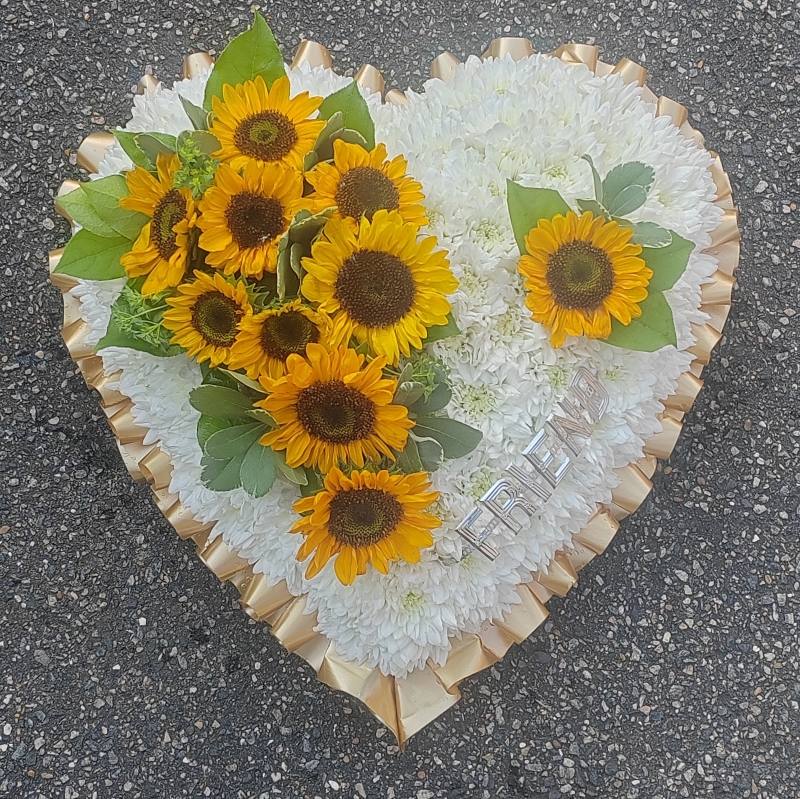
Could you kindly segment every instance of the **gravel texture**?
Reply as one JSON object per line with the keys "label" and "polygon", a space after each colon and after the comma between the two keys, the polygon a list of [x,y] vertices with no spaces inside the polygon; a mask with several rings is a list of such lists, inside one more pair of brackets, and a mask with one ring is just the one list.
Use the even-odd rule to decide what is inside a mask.
{"label": "gravel texture", "polygon": [[250,7],[234,2],[0,0],[0,308],[0,680],[0,796],[56,799],[99,797],[393,797],[400,799],[519,797],[795,797],[800,776],[800,613],[798,336],[800,9],[792,0],[525,2],[275,2],[264,9],[287,52],[304,36],[331,47],[339,70],[351,72],[367,60],[383,70],[390,85],[420,87],[432,57],[445,48],[461,56],[480,51],[496,35],[528,35],[540,51],[570,40],[596,42],[608,62],[627,55],[650,69],[650,86],[684,103],[729,172],[742,215],[743,258],[732,316],[671,462],[657,472],[652,498],[623,528],[607,554],[592,562],[566,600],[551,601],[552,619],[494,668],[464,683],[461,703],[411,740],[404,752],[360,704],[319,684],[309,666],[284,652],[266,630],[238,609],[233,588],[220,585],[158,514],[146,487],[131,483],[94,396],[84,385],[59,338],[61,299],[47,281],[46,252],[67,239],[67,225],[52,212],[52,195],[64,177],[80,177],[73,154],[84,135],[126,119],[132,87],[146,70],[168,81],[179,75],[183,54],[219,48],[249,23]]}

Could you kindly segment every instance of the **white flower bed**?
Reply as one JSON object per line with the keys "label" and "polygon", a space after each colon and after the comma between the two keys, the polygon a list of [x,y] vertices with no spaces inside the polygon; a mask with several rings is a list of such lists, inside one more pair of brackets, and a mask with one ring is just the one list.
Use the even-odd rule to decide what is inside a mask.
{"label": "white flower bed", "polygon": [[[472,59],[458,67],[450,84],[430,80],[422,94],[408,93],[409,107],[381,105],[375,95],[368,98],[376,123],[377,140],[385,142],[391,155],[403,153],[427,196],[431,230],[450,254],[452,268],[461,283],[451,300],[462,335],[435,343],[432,350],[450,368],[454,391],[448,414],[483,431],[483,441],[468,458],[447,462],[432,478],[442,496],[434,509],[444,522],[418,565],[394,562],[387,577],[371,569],[348,587],[336,580],[332,561],[310,582],[295,557],[303,537],[287,533],[295,520],[296,487],[279,481],[267,496],[255,500],[240,489],[219,494],[201,485],[201,450],[196,439],[197,412],[188,404],[189,391],[201,383],[200,368],[186,357],[160,358],[116,347],[101,351],[107,373],[123,370],[119,388],[133,400],[135,419],[174,461],[171,489],[199,520],[217,522],[212,530],[274,584],[284,579],[293,595],[308,594],[308,610],[318,613],[318,630],[333,640],[340,655],[400,677],[432,660],[443,664],[451,637],[500,617],[517,600],[515,588],[569,542],[616,485],[612,470],[639,459],[644,441],[661,428],[656,416],[692,359],[690,323],[706,321],[699,307],[699,287],[717,269],[714,259],[702,252],[721,216],[708,166],[711,156],[688,141],[618,76],[596,77],[585,67],[568,67],[555,58],[536,56],[521,61]],[[570,338],[562,349],[551,348],[547,331],[530,319],[517,266],[518,254],[506,206],[506,179],[558,190],[569,204],[592,195],[592,177],[584,155],[591,155],[601,174],[624,162],[639,160],[653,167],[657,178],[644,206],[631,215],[632,221],[654,221],[697,244],[684,275],[667,295],[674,314],[679,346],[651,354],[625,351],[595,340]],[[517,537],[501,527],[491,542],[501,553],[494,562],[475,552],[459,562],[462,541],[455,531],[458,522],[524,448],[558,402],[577,367],[584,366],[601,380],[610,396],[610,407],[570,472],[534,523]],[[177,94],[200,104],[207,74],[137,97],[128,130],[177,134],[189,126]],[[96,342],[105,333],[111,306],[124,281],[82,283],[74,289]],[[288,69],[294,93],[328,94],[350,82],[327,69]],[[101,177],[131,168],[127,156],[115,145],[100,168]]]}

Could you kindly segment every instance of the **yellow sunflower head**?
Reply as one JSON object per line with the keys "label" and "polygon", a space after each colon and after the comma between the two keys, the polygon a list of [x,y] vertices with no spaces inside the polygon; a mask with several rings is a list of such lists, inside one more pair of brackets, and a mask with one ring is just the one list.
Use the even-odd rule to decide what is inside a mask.
{"label": "yellow sunflower head", "polygon": [[231,348],[238,333],[240,322],[252,312],[244,283],[232,285],[219,273],[212,275],[197,271],[194,281],[180,285],[176,294],[165,301],[172,307],[164,314],[163,325],[174,333],[170,343],[182,346],[199,362],[209,361],[212,367],[228,362]]}
{"label": "yellow sunflower head", "polygon": [[322,162],[305,177],[315,190],[308,199],[314,212],[320,212],[328,208],[336,207],[335,218],[350,219],[356,227],[363,216],[371,221],[378,210],[398,211],[405,222],[411,222],[421,226],[428,223],[423,205],[424,197],[421,184],[406,174],[407,162],[402,155],[388,161],[386,146],[380,142],[370,153],[358,145],[335,140],[333,164]]}
{"label": "yellow sunflower head", "polygon": [[285,450],[287,463],[292,468],[300,466],[314,467],[325,473],[342,463],[353,463],[362,469],[367,459],[378,461],[384,456],[395,461],[395,451],[401,451],[406,445],[409,430],[413,425],[404,406],[392,404],[397,381],[383,378],[384,358],[377,358],[366,365],[364,356],[347,347],[328,349],[320,344],[312,343],[307,346],[305,358],[293,353],[286,359],[286,375],[277,381],[261,376],[261,383],[270,395],[257,404],[272,415],[279,427],[261,438],[261,443],[276,450]]}
{"label": "yellow sunflower head", "polygon": [[157,159],[157,175],[137,166],[125,176],[130,194],[119,201],[123,208],[143,213],[151,219],[143,227],[130,252],[122,255],[121,262],[129,277],[147,275],[141,293],[149,295],[177,286],[183,279],[186,270],[189,251],[189,232],[196,222],[196,210],[191,190],[173,188],[173,177],[180,167],[178,155],[159,155]]}
{"label": "yellow sunflower head", "polygon": [[313,149],[319,134],[326,124],[326,120],[308,119],[319,110],[323,98],[309,96],[308,92],[304,92],[291,99],[289,77],[278,78],[269,90],[262,76],[237,86],[224,85],[222,101],[217,96],[213,100],[213,119],[210,131],[220,142],[220,149],[215,153],[216,157],[238,169],[242,168],[251,160],[263,162],[282,162],[297,169],[302,169],[304,157]]}
{"label": "yellow sunflower head", "polygon": [[276,380],[286,373],[286,362],[290,355],[305,355],[307,345],[326,341],[331,322],[325,314],[313,311],[297,299],[279,308],[266,310],[254,315],[243,318],[240,324],[240,332],[232,348],[229,363],[230,369],[244,369],[251,380],[264,375]]}
{"label": "yellow sunflower head", "polygon": [[414,564],[420,561],[420,549],[433,546],[433,538],[430,532],[442,523],[437,517],[424,511],[438,498],[438,492],[431,491],[426,474],[392,475],[386,470],[376,473],[355,470],[348,478],[336,467],[326,476],[323,489],[313,496],[299,500],[294,506],[297,513],[306,514],[296,522],[292,531],[301,533],[306,537],[296,556],[301,562],[314,553],[306,572],[307,580],[318,574],[331,557],[335,557],[335,574],[344,585],[352,584],[357,575],[365,574],[368,562],[381,573],[388,574],[389,562],[400,559]]}
{"label": "yellow sunflower head", "polygon": [[376,211],[372,220],[362,217],[357,231],[345,221],[332,218],[313,247],[311,257],[302,259],[306,272],[301,289],[304,296],[333,318],[332,344],[347,344],[354,335],[359,342],[368,342],[372,353],[386,356],[390,363],[397,363],[401,354],[408,356],[412,347],[420,348],[430,326],[446,324],[451,305],[445,296],[454,291],[459,283],[449,269],[449,262],[444,251],[435,250],[437,240],[433,236],[417,241],[418,226],[403,222],[399,212]]}
{"label": "yellow sunflower head", "polygon": [[642,314],[639,304],[648,296],[647,286],[653,273],[640,256],[641,246],[631,243],[632,229],[586,212],[580,217],[572,210],[565,215],[557,215],[551,220],[543,220],[525,237],[527,253],[520,258],[519,268],[529,292],[526,302],[534,320],[550,330],[552,346],[561,347],[567,335],[604,339],[611,334],[611,316],[626,325]]}
{"label": "yellow sunflower head", "polygon": [[303,181],[301,173],[280,163],[265,164],[250,160],[241,174],[228,164],[221,164],[216,173],[214,185],[208,189],[199,204],[200,216],[198,224],[202,231],[199,242],[200,247],[207,252],[206,263],[221,269],[228,275],[237,273],[257,279],[262,278],[265,271],[276,272],[278,241],[286,231],[296,212],[302,207]]}

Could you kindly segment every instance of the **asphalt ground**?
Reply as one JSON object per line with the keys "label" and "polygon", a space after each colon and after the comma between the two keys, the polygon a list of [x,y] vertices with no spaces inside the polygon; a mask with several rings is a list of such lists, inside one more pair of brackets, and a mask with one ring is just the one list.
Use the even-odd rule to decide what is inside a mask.
{"label": "asphalt ground", "polygon": [[798,623],[800,615],[798,327],[800,8],[790,0],[558,2],[276,2],[263,8],[287,53],[305,36],[332,48],[338,69],[350,73],[368,60],[384,72],[389,85],[421,87],[431,59],[445,48],[464,58],[500,35],[527,35],[541,52],[571,40],[597,43],[608,62],[627,56],[649,68],[651,88],[683,103],[730,173],[741,215],[743,253],[733,311],[675,453],[656,475],[653,494],[564,600],[552,600],[550,620],[494,668],[464,682],[460,704],[412,739],[404,751],[358,702],[318,684],[311,668],[283,649],[238,608],[233,588],[221,586],[163,520],[144,486],[131,483],[94,396],[84,385],[60,340],[61,297],[47,282],[46,253],[66,240],[68,227],[52,210],[52,195],[64,178],[81,176],[73,155],[84,135],[127,120],[132,87],[147,69],[169,82],[178,76],[185,53],[219,49],[249,23],[249,7],[232,2],[0,0],[0,593],[0,796],[60,799],[95,797],[394,797],[398,799],[445,797],[753,797],[789,799],[800,796]]}

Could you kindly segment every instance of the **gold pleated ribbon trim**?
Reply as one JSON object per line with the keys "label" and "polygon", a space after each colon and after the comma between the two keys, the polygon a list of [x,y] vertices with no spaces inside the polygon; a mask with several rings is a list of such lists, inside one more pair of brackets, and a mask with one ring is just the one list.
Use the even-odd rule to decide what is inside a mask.
{"label": "gold pleated ribbon trim", "polygon": [[[64,303],[63,339],[88,385],[97,390],[124,462],[133,479],[149,481],[157,506],[181,538],[194,541],[198,557],[223,581],[230,582],[239,590],[242,607],[252,618],[269,623],[273,634],[287,650],[304,658],[316,671],[320,682],[358,698],[394,733],[401,745],[460,699],[459,682],[499,661],[514,643],[522,643],[548,616],[546,602],[554,595],[562,597],[575,585],[580,570],[607,548],[619,526],[619,522],[638,508],[650,492],[658,458],[668,459],[680,435],[683,415],[689,411],[703,384],[700,375],[721,335],[731,304],[733,276],[739,260],[739,228],[730,183],[719,157],[714,153],[710,169],[717,191],[716,203],[725,213],[706,251],[718,260],[718,270],[702,288],[701,308],[709,317],[707,324],[692,326],[696,342],[689,350],[695,358],[690,369],[680,377],[675,393],[663,402],[662,430],[645,443],[642,460],[615,471],[620,480],[609,505],[601,506],[568,548],[556,554],[546,568],[531,575],[531,581],[516,587],[520,601],[500,620],[485,623],[478,633],[465,633],[452,639],[448,659],[442,667],[431,663],[403,678],[388,677],[379,671],[340,659],[328,637],[316,631],[316,614],[306,613],[306,596],[292,596],[284,582],[272,586],[220,538],[211,539],[213,523],[201,524],[169,490],[172,462],[157,446],[143,443],[147,431],[134,423],[131,399],[112,387],[118,375],[105,375],[101,359],[85,341],[89,327],[80,317],[80,302],[68,293],[78,282],[69,276],[51,274],[52,283],[62,291]],[[614,66],[600,61],[597,46],[573,43],[561,46],[551,54],[569,65],[588,67],[595,75],[620,74],[625,82],[641,85],[644,99],[655,104],[658,116],[669,116],[683,135],[703,148],[704,137],[689,125],[686,108],[672,100],[656,96],[645,84],[647,71],[626,57]],[[114,136],[102,131],[87,136],[78,149],[77,162],[89,172],[96,172]],[[504,37],[493,40],[483,58],[512,56],[516,61],[536,52],[528,39]],[[384,77],[369,63],[358,71],[356,80],[369,91],[384,94],[386,102],[408,104],[404,94],[394,88],[386,93]],[[313,41],[302,41],[291,66],[332,67],[332,57],[325,47]],[[459,61],[447,51],[432,61],[431,76],[449,82]],[[214,64],[208,53],[196,53],[185,58],[183,73],[188,79]],[[147,74],[139,81],[138,93],[153,92],[159,81]],[[56,209],[70,221],[57,199],[77,187],[76,181],[64,181],[56,199]],[[50,273],[56,268],[64,248],[50,252]]]}

